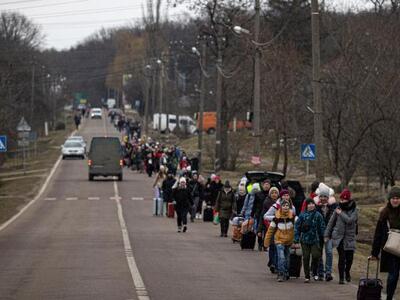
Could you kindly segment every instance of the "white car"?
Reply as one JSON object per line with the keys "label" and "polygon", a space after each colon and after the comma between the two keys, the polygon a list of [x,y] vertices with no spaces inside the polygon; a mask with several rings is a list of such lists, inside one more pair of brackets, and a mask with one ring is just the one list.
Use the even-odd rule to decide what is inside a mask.
{"label": "white car", "polygon": [[100,108],[92,108],[91,111],[91,119],[99,118],[100,120],[102,117],[102,109]]}
{"label": "white car", "polygon": [[86,142],[82,136],[72,136],[68,138],[67,141],[71,141],[78,142],[82,144],[85,150],[85,154],[86,153],[86,149],[87,145]]}
{"label": "white car", "polygon": [[67,140],[61,147],[62,159],[64,159],[68,157],[80,157],[81,159],[85,159],[85,149],[81,142],[75,141],[71,141]]}

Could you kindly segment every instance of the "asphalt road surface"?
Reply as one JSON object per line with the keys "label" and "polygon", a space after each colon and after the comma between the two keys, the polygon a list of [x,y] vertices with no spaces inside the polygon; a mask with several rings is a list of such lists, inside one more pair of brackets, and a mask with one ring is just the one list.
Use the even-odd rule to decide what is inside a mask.
{"label": "asphalt road surface", "polygon": [[[187,233],[176,233],[176,219],[152,216],[152,178],[125,169],[122,183],[108,179],[88,182],[87,160],[66,160],[60,162],[43,193],[21,216],[0,232],[0,299],[27,299],[32,300],[74,299],[144,300],[247,299],[314,299],[355,299],[356,289],[353,285],[338,286],[337,279],[329,283],[319,282],[304,284],[302,278],[280,283],[276,282],[276,277],[266,270],[266,253],[255,251],[241,251],[238,244],[233,244],[229,238],[219,238],[219,227],[198,220],[189,224]],[[80,132],[88,141],[94,136],[119,135],[105,119],[88,121]]]}

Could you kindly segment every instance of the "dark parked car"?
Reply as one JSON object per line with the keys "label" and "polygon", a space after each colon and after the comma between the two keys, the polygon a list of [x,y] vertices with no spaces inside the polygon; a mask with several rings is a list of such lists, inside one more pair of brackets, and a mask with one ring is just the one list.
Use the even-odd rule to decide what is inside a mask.
{"label": "dark parked car", "polygon": [[122,181],[123,177],[123,160],[122,149],[121,144],[119,138],[115,137],[94,137],[91,142],[90,149],[88,154],[89,176],[89,181],[93,180],[95,176],[102,176],[106,177],[111,176],[117,176],[119,181]]}
{"label": "dark parked car", "polygon": [[[281,190],[281,184],[285,177],[283,173],[278,172],[262,171],[249,171],[245,173],[245,175],[249,182],[257,182],[261,183],[264,179],[271,179],[271,185],[277,187]],[[295,180],[286,180],[288,186],[294,190],[296,194],[293,200],[293,204],[296,208],[296,212],[300,212],[301,206],[306,197],[305,196],[304,190],[300,182]]]}

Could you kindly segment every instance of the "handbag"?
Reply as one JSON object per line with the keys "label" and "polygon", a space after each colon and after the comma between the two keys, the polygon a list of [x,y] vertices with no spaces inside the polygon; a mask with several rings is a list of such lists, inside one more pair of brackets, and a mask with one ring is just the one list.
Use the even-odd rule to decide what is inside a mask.
{"label": "handbag", "polygon": [[216,225],[220,224],[220,220],[219,213],[216,212],[214,215],[213,220],[213,224]]}
{"label": "handbag", "polygon": [[389,230],[388,234],[388,238],[383,249],[384,251],[394,255],[398,257],[400,257],[400,230],[395,229],[391,229],[390,226],[389,221],[387,221],[387,223]]}

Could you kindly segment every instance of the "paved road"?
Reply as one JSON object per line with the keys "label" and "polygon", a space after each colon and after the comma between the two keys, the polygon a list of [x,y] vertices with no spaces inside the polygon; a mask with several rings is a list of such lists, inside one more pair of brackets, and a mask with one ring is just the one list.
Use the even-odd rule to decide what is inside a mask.
{"label": "paved road", "polygon": [[[134,299],[181,300],[208,299],[355,299],[356,289],[352,285],[339,286],[336,281],[329,283],[318,282],[307,285],[300,279],[294,279],[284,283],[277,283],[274,276],[267,272],[265,254],[255,251],[242,251],[228,239],[218,237],[218,227],[199,221],[189,225],[188,233],[177,233],[175,220],[151,216],[152,204],[151,180],[142,174],[125,171],[123,183],[110,180],[88,182],[86,160],[67,160],[61,162],[44,193],[26,212],[0,233],[0,299],[97,299],[123,300]],[[118,135],[104,120],[90,120],[80,133],[90,140],[91,136]]]}

